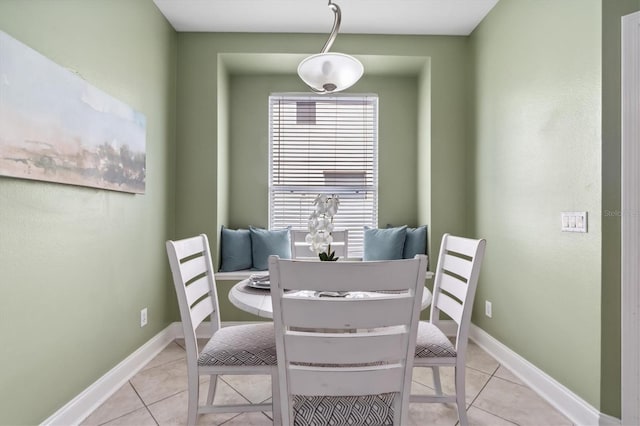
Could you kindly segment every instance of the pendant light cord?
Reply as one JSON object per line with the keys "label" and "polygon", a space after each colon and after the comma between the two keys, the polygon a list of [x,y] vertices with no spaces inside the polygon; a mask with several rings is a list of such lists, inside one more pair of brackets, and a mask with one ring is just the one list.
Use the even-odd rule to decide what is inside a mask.
{"label": "pendant light cord", "polygon": [[334,14],[334,23],[329,37],[321,51],[321,53],[325,53],[329,50],[336,38],[340,27],[341,21],[341,10],[338,5],[329,0],[328,7],[333,10]]}

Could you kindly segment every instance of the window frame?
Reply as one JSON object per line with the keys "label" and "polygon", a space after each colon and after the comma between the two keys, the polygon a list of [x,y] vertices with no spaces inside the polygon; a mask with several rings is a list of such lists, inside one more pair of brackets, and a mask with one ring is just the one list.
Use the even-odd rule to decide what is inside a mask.
{"label": "window frame", "polygon": [[[364,226],[377,227],[378,218],[379,186],[378,152],[379,122],[378,112],[379,98],[377,94],[368,93],[320,95],[309,93],[273,93],[269,96],[268,107],[269,122],[268,183],[269,228],[279,228],[292,225],[292,229],[307,230],[307,219],[313,208],[313,199],[319,194],[337,194],[341,200],[341,205],[335,218],[336,229],[349,229],[349,258],[362,257],[364,241]],[[291,112],[287,117],[296,120],[296,126],[305,114],[300,115],[298,102],[309,102],[329,104],[333,102],[344,107],[349,104],[358,105],[366,112],[359,125],[362,129],[362,139],[365,143],[352,142],[346,146],[355,147],[362,145],[362,149],[368,150],[364,160],[345,163],[349,166],[344,170],[328,168],[322,171],[326,183],[328,175],[336,180],[344,179],[344,184],[319,185],[317,178],[310,184],[281,185],[275,182],[275,158],[274,145],[283,143],[290,129],[286,127],[283,134],[281,126],[278,133],[286,136],[277,140],[275,123],[275,108],[284,108],[282,102],[296,103],[296,113]],[[285,204],[286,193],[299,194],[301,210],[284,208],[283,213],[297,212],[297,217],[289,224],[282,218],[275,220],[278,215],[274,200],[277,193],[282,195],[280,202]],[[331,146],[336,157],[341,147],[339,139],[353,135],[352,133],[336,134]],[[315,113],[313,122],[315,126],[318,113],[315,105],[307,110]],[[337,130],[344,130],[346,120],[336,122]],[[309,139],[310,146],[319,146],[317,142]],[[358,199],[363,208],[358,212]],[[353,168],[362,165],[362,171]],[[310,134],[314,135],[314,130],[307,130]],[[363,182],[357,182],[360,174]],[[336,117],[340,107],[336,106]],[[288,121],[289,126],[293,128],[293,123]],[[300,142],[296,139],[292,146]],[[281,124],[281,116],[277,116]],[[325,119],[330,115],[324,114]]]}

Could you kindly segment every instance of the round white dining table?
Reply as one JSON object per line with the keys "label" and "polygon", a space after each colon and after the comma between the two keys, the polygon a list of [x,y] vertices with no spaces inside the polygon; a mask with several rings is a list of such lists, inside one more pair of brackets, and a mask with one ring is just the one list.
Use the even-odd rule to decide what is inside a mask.
{"label": "round white dining table", "polygon": [[[248,286],[250,280],[246,279],[239,282],[232,287],[228,294],[228,298],[233,305],[244,311],[266,318],[272,318],[273,314],[272,303],[269,289],[259,289]],[[432,299],[432,294],[426,286],[423,291],[422,302],[422,309],[429,307]]]}

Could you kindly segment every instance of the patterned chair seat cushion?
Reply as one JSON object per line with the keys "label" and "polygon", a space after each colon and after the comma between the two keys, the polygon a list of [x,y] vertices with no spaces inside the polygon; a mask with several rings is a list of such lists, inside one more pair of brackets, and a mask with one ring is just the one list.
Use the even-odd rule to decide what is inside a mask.
{"label": "patterned chair seat cushion", "polygon": [[420,321],[419,323],[415,354],[416,358],[452,357],[456,357],[456,351],[454,346],[444,333],[437,327],[430,322]]}
{"label": "patterned chair seat cushion", "polygon": [[219,329],[209,341],[201,352],[198,361],[198,366],[207,366],[222,365],[226,366],[239,365],[276,365],[277,361],[273,323],[266,322],[262,324],[252,324],[226,327]]}
{"label": "patterned chair seat cushion", "polygon": [[304,396],[298,395],[294,396],[294,426],[352,425],[393,425],[393,405],[395,394],[391,393],[384,393],[386,394],[359,396]]}

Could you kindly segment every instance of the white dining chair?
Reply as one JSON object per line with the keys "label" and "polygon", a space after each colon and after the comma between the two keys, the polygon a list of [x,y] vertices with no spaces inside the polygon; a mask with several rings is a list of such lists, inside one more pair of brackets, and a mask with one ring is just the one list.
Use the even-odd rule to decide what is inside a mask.
{"label": "white dining chair", "polygon": [[[257,411],[273,411],[275,423],[279,423],[279,404],[277,380],[277,365],[273,323],[241,325],[221,328],[216,287],[207,235],[202,235],[175,241],[170,240],[165,243],[178,300],[184,335],[188,373],[188,402],[187,425],[194,425],[200,413],[215,413]],[[240,375],[270,375],[272,380],[273,404],[213,404],[216,389],[217,379],[219,374]],[[195,332],[207,317],[210,321],[209,330],[212,336],[200,351]],[[199,384],[200,376],[210,376],[209,390],[205,405],[199,404]]]}
{"label": "white dining chair", "polygon": [[[484,255],[486,243],[485,239],[470,239],[444,234],[442,241],[434,281],[433,296],[429,321],[419,321],[414,367],[431,367],[433,371],[435,395],[411,394],[411,402],[426,403],[456,403],[460,425],[468,425],[465,396],[465,365],[469,330],[474,299],[481,266]],[[444,366],[455,367],[455,395],[443,395],[442,390],[439,368]],[[454,345],[440,328],[440,315],[441,311],[453,320],[456,325],[455,343]]]}
{"label": "white dining chair", "polygon": [[280,259],[276,256],[269,257],[269,267],[277,349],[282,423],[288,425],[407,424],[408,406],[416,335],[427,263],[426,255],[418,255],[415,259],[371,262],[328,262]]}

